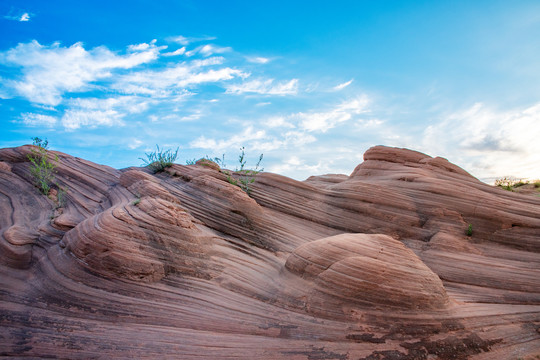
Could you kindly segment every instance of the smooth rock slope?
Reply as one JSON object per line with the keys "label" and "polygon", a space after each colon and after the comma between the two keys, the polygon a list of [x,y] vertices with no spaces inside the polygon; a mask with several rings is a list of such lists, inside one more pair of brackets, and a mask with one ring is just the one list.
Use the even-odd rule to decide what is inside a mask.
{"label": "smooth rock slope", "polygon": [[[143,168],[113,169],[58,152],[57,182],[68,190],[66,204],[58,203],[55,191],[47,198],[33,186],[27,157],[32,147],[0,149],[0,356],[23,358],[116,359],[273,359],[534,359],[540,356],[540,198],[513,193],[484,184],[454,164],[410,150],[377,146],[368,150],[352,174],[315,176],[301,182],[271,173],[258,174],[250,196],[230,183],[217,166],[175,165],[156,176]],[[466,235],[470,224],[474,233]]]}

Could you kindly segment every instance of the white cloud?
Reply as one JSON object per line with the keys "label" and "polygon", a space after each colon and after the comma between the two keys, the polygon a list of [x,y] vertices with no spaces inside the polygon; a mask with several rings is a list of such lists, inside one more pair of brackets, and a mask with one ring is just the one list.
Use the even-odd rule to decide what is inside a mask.
{"label": "white cloud", "polygon": [[[20,12],[11,10],[9,14],[4,16],[5,19],[17,21],[22,22],[28,22],[33,15],[27,12]],[[12,15],[15,13],[17,15]]]}
{"label": "white cloud", "polygon": [[171,37],[167,39],[167,40],[178,43],[179,44],[185,46],[189,45],[191,43],[203,41],[209,41],[214,40],[217,38],[212,36],[194,37],[186,37],[179,35],[180,36]]}
{"label": "white cloud", "polygon": [[78,98],[70,100],[67,104],[72,108],[78,108],[82,110],[117,110],[121,109],[124,112],[133,114],[142,112],[148,109],[149,105],[154,101],[148,99],[135,96],[116,96],[118,97],[102,98]]}
{"label": "white cloud", "polygon": [[8,81],[8,80],[1,77],[0,78],[0,99],[8,99],[12,98],[12,90],[6,87],[6,85],[5,85]]}
{"label": "white cloud", "polygon": [[483,104],[478,103],[468,109],[452,114],[439,123],[428,127],[424,133],[423,150],[446,157],[453,162],[459,164],[475,175],[485,179],[506,176],[514,176],[524,178],[540,178],[540,170],[537,166],[540,162],[540,143],[539,139],[540,129],[540,103],[534,105],[527,108],[499,112],[489,108]]}
{"label": "white cloud", "polygon": [[201,72],[193,74],[189,77],[181,80],[177,83],[181,86],[188,86],[193,84],[197,84],[211,82],[215,82],[234,79],[232,78],[237,77],[242,77],[244,73],[240,70],[228,68],[224,68],[217,70],[210,70],[205,72]]}
{"label": "white cloud", "polygon": [[238,134],[235,134],[227,139],[218,140],[206,138],[205,136],[201,136],[190,143],[190,147],[195,148],[211,149],[215,151],[221,151],[227,149],[234,148],[238,148],[245,145],[249,142],[266,138],[266,132],[262,130],[255,130],[252,126],[248,126],[244,131]]}
{"label": "white cloud", "polygon": [[288,174],[289,176],[293,176],[293,178],[297,178],[301,177],[301,174],[308,174],[313,175],[326,173],[333,172],[333,163],[331,162],[317,161],[314,165],[314,163],[308,160],[299,158],[298,156],[293,155],[288,158],[282,162],[271,164],[266,170],[273,173],[284,174]]}
{"label": "white cloud", "polygon": [[258,151],[267,152],[277,150],[294,149],[297,151],[304,146],[310,143],[317,141],[317,139],[313,136],[304,132],[298,131],[289,131],[276,135],[266,135],[264,139],[253,141],[251,147]]}
{"label": "white cloud", "polygon": [[[304,146],[317,140],[314,136],[303,131],[291,130],[292,125],[284,123],[275,117],[275,127],[269,127],[270,134],[267,130],[257,130],[247,122],[238,125],[246,129],[241,133],[236,133],[222,139],[208,138],[205,136],[201,136],[190,143],[190,148],[201,148],[219,152],[229,149],[235,149],[244,146],[249,149],[253,149],[257,152],[267,152],[277,150],[295,149],[297,151]],[[284,131],[280,130],[287,129]]]}
{"label": "white cloud", "polygon": [[23,122],[25,125],[34,127],[37,126],[42,126],[51,127],[55,126],[57,122],[57,118],[47,115],[32,113],[23,113],[21,115]]}
{"label": "white cloud", "polygon": [[116,81],[112,86],[117,90],[127,94],[131,94],[150,95],[155,98],[164,97],[168,97],[174,95],[186,95],[186,87],[206,83],[212,83],[230,80],[236,77],[244,78],[249,75],[240,70],[227,67],[216,69],[205,70],[204,67],[219,65],[225,60],[221,57],[212,57],[201,60],[196,60],[186,63],[184,62],[162,70],[150,70],[134,72],[129,74],[118,77]]}
{"label": "white cloud", "polygon": [[205,45],[200,49],[200,53],[204,56],[208,57],[214,54],[220,54],[232,51],[232,48],[228,47],[219,47],[214,45],[208,44],[206,45]]}
{"label": "white cloud", "polygon": [[377,119],[368,119],[370,120],[363,121],[359,124],[363,127],[366,128],[370,128],[380,127],[384,122],[383,120]]}
{"label": "white cloud", "polygon": [[85,110],[67,110],[62,117],[62,125],[68,130],[75,130],[83,126],[96,127],[106,125],[104,126],[122,125],[123,123],[122,119],[124,115],[114,110],[95,110],[91,111]]}
{"label": "white cloud", "polygon": [[290,144],[294,147],[299,147],[316,141],[317,139],[313,136],[304,132],[296,131],[290,131],[285,133],[286,144],[288,145]]}
{"label": "white cloud", "polygon": [[[150,49],[156,45],[154,44],[158,41],[155,39],[154,39],[149,43],[143,43],[139,44],[131,45],[128,46],[128,51],[133,52],[141,51],[145,51]],[[166,48],[166,46],[158,48],[158,49],[162,49]]]}
{"label": "white cloud", "polygon": [[[14,48],[0,54],[0,63],[21,67],[22,76],[17,80],[8,81],[7,86],[11,87],[20,95],[35,103],[57,106],[61,101],[64,93],[69,92],[87,90],[93,82],[113,76],[111,71],[118,69],[129,69],[157,58],[159,50],[155,45],[149,44],[146,50],[140,50],[124,55],[118,55],[103,47],[98,47],[88,51],[84,49],[82,43],[76,43],[69,47],[62,47],[59,43],[55,43],[50,46],[43,46],[34,40],[25,44],[19,44]],[[140,43],[133,50],[143,48]]]}
{"label": "white cloud", "polygon": [[210,56],[214,54],[221,54],[232,51],[232,48],[228,47],[220,47],[210,44],[205,44],[207,45],[202,45],[192,50],[184,52],[187,57],[190,57],[198,53],[206,57]]}
{"label": "white cloud", "polygon": [[339,84],[333,87],[334,92],[335,91],[339,91],[347,87],[352,83],[354,79],[352,79],[344,83]]}
{"label": "white cloud", "polygon": [[306,113],[298,113],[290,116],[299,122],[300,128],[310,132],[316,131],[325,132],[343,122],[353,119],[354,115],[359,115],[368,111],[369,98],[365,95],[363,95],[358,98],[348,101],[342,103],[335,108],[327,111]]}
{"label": "white cloud", "polygon": [[298,79],[293,79],[287,82],[279,82],[274,84],[274,79],[260,80],[257,79],[245,82],[239,84],[234,84],[227,87],[227,92],[235,94],[250,93],[254,93],[266,95],[293,95],[297,94],[298,90]]}
{"label": "white cloud", "polygon": [[184,46],[189,44],[190,42],[191,41],[187,38],[183,36],[180,35],[175,37],[169,38],[170,42],[171,41],[179,43],[179,44]]}
{"label": "white cloud", "polygon": [[271,60],[268,58],[258,56],[254,56],[248,57],[250,56],[246,57],[247,61],[251,62],[252,63],[265,64],[269,62]]}
{"label": "white cloud", "polygon": [[286,120],[286,118],[282,116],[272,116],[262,122],[263,125],[270,128],[294,128],[295,126]]}
{"label": "white cloud", "polygon": [[133,150],[138,148],[145,143],[139,139],[135,138],[132,138],[129,143],[128,146],[129,149]]}
{"label": "white cloud", "polygon": [[171,52],[163,53],[160,55],[168,57],[173,56],[177,56],[182,55],[186,52],[186,48],[184,47],[183,47]]}
{"label": "white cloud", "polygon": [[125,116],[129,114],[135,114],[143,112],[147,110],[153,101],[135,96],[120,96],[102,99],[96,98],[79,98],[68,100],[68,107],[61,119],[62,125],[68,130],[74,130],[83,127],[91,127],[104,126],[123,125]]}
{"label": "white cloud", "polygon": [[52,106],[39,104],[35,104],[34,107],[37,108],[48,111],[57,111],[57,109],[56,108]]}
{"label": "white cloud", "polygon": [[199,119],[203,116],[203,112],[200,110],[194,110],[191,114],[180,116],[176,114],[170,114],[162,117],[161,119],[166,122],[168,123],[172,121],[177,122],[186,122],[195,121]]}
{"label": "white cloud", "polygon": [[[201,136],[189,145],[193,148],[202,148],[217,152],[232,150],[241,146],[246,146],[250,153],[260,153],[271,154],[275,157],[279,156],[290,160],[271,163],[266,167],[268,171],[284,174],[298,179],[310,174],[320,174],[326,172],[350,172],[361,160],[361,154],[359,159],[355,158],[356,151],[351,151],[348,146],[357,147],[358,143],[343,145],[343,149],[333,148],[332,152],[328,152],[328,143],[333,141],[342,145],[342,140],[336,140],[335,135],[319,139],[312,133],[325,132],[345,121],[356,121],[348,131],[356,132],[362,123],[363,129],[367,127],[378,127],[382,122],[376,119],[372,121],[361,119],[357,115],[367,112],[369,101],[368,96],[364,95],[357,98],[337,104],[331,109],[324,111],[305,113],[295,113],[279,116],[270,116],[257,122],[257,126],[263,126],[263,130],[255,131],[256,127],[248,122],[235,126],[248,129],[239,135],[235,133],[219,138],[212,138]],[[297,157],[290,157],[291,149]],[[314,117],[318,122],[312,122]]]}

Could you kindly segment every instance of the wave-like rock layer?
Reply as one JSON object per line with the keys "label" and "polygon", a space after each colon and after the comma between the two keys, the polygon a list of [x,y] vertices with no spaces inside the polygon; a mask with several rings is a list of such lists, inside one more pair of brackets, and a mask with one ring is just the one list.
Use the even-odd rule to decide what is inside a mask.
{"label": "wave-like rock layer", "polygon": [[257,175],[249,195],[233,185],[215,164],[175,165],[156,175],[143,168],[112,169],[58,152],[57,184],[67,190],[65,202],[59,201],[56,190],[44,197],[33,184],[27,157],[32,147],[0,149],[0,357],[88,359],[380,359],[540,359],[540,198],[509,192],[484,184],[454,164],[410,150],[377,146],[368,150],[352,174],[315,176],[301,182],[267,172]]}

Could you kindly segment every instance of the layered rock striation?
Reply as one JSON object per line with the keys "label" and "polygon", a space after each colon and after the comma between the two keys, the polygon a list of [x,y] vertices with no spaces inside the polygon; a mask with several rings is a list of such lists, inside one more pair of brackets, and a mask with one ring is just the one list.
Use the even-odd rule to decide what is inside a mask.
{"label": "layered rock striation", "polygon": [[67,190],[65,203],[60,201],[56,192],[44,197],[33,185],[27,156],[32,147],[0,149],[0,357],[86,359],[90,358],[253,359],[531,359],[540,353],[540,198],[512,193],[484,184],[454,164],[410,150],[378,146],[369,149],[351,175],[314,176],[302,183],[276,174],[259,173],[249,195],[233,185],[215,164],[175,165],[156,175],[143,168],[113,169],[58,152],[57,184]]}

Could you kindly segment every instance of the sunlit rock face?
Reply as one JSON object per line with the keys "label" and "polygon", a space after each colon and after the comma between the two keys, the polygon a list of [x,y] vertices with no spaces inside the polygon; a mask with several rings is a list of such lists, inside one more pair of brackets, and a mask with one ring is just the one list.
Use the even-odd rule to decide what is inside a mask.
{"label": "sunlit rock face", "polygon": [[175,165],[156,175],[141,167],[118,170],[59,153],[56,182],[68,192],[64,203],[55,190],[46,198],[33,186],[28,158],[30,146],[0,150],[0,357],[58,358],[301,359],[531,359],[540,354],[540,197],[516,194],[486,185],[447,160],[404,149],[379,146],[369,149],[351,175],[312,176],[303,183],[271,173],[258,174],[249,195],[233,185],[216,164]]}

